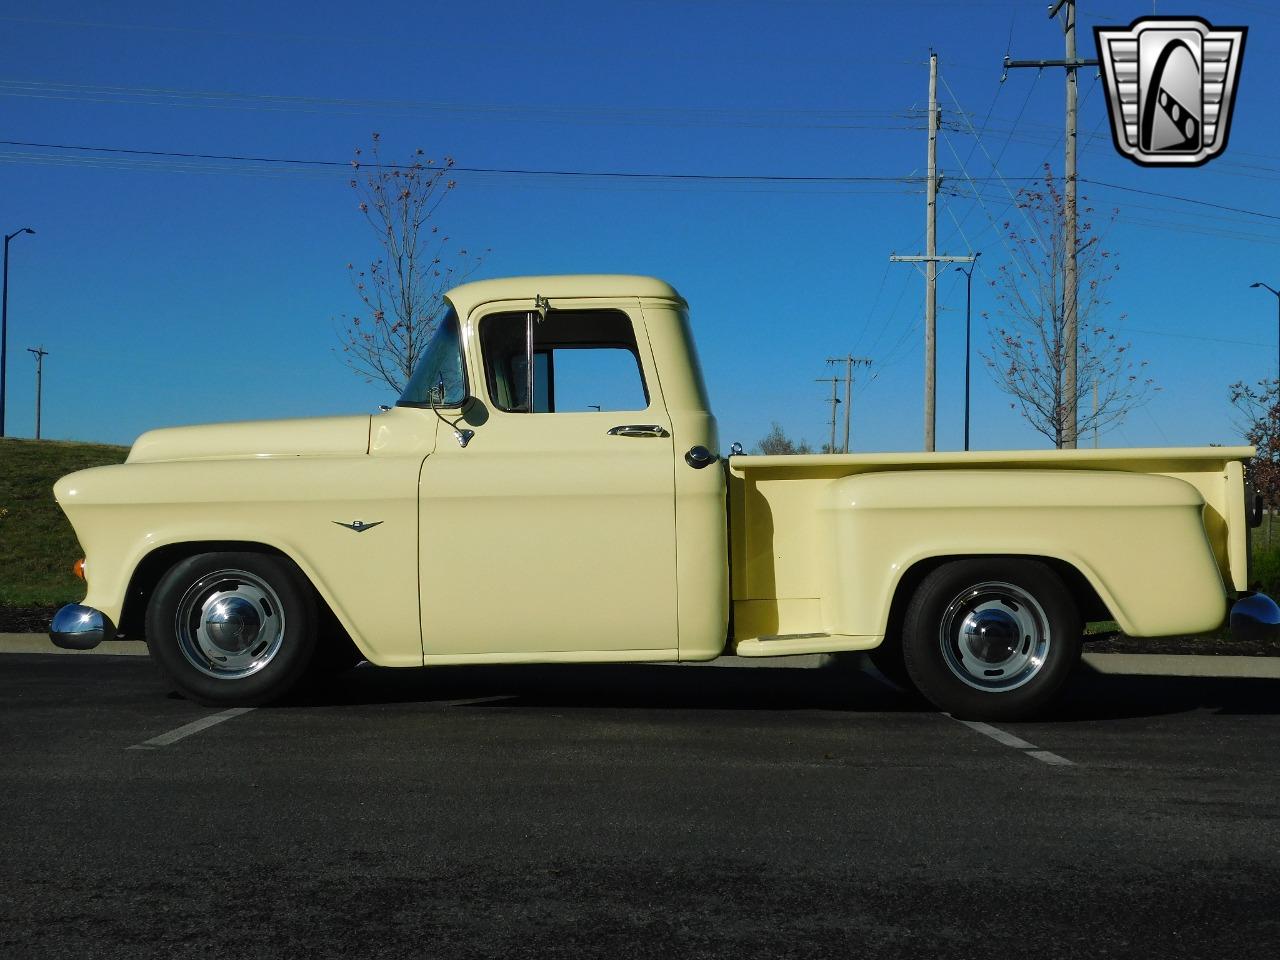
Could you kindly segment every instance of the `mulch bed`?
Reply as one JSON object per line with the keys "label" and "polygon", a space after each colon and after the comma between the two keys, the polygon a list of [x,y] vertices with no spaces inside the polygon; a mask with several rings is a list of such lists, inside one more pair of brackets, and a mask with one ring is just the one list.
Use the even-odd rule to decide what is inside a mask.
{"label": "mulch bed", "polygon": [[47,633],[58,606],[14,606],[0,605],[0,633]]}
{"label": "mulch bed", "polygon": [[1280,656],[1280,635],[1273,639],[1233,639],[1229,636],[1202,636],[1144,639],[1128,637],[1122,633],[1089,636],[1085,645],[1085,652],[1109,653],[1177,655],[1242,656]]}

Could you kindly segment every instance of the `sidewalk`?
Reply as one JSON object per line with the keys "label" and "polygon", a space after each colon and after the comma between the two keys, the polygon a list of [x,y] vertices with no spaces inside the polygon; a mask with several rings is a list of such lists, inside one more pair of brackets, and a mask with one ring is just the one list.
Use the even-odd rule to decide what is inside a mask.
{"label": "sidewalk", "polygon": [[[1155,654],[1085,653],[1082,662],[1101,674],[1184,677],[1280,679],[1280,657],[1166,655]],[[76,655],[146,656],[146,644],[140,641],[108,641],[89,651],[74,651],[57,648],[42,634],[0,634],[0,653]],[[744,668],[757,667],[816,668],[826,663],[825,655],[800,655],[784,657],[724,658],[706,663],[686,665]]]}

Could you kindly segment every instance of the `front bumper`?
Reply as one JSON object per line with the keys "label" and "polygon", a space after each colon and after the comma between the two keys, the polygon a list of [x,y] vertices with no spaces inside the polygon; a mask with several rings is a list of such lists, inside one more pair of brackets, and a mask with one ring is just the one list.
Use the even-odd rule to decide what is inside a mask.
{"label": "front bumper", "polygon": [[116,629],[108,617],[96,609],[80,604],[68,604],[59,609],[53,618],[49,636],[54,645],[65,649],[80,650],[91,650],[104,640],[113,638],[116,634]]}

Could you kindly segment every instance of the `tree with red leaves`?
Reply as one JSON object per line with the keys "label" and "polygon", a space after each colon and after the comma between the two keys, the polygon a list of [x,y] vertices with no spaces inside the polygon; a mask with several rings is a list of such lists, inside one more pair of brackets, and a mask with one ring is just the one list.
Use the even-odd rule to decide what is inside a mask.
{"label": "tree with red leaves", "polygon": [[1269,509],[1280,505],[1280,380],[1265,379],[1253,385],[1240,381],[1229,385],[1230,399],[1240,418],[1239,426],[1247,442],[1257,448],[1257,454],[1249,465],[1250,477]]}
{"label": "tree with red leaves", "polygon": [[382,247],[382,255],[363,270],[348,262],[347,267],[353,286],[365,309],[359,314],[343,315],[339,334],[344,362],[369,383],[382,381],[398,394],[403,389],[445,311],[444,293],[473,274],[484,258],[465,249],[450,250],[450,239],[433,220],[441,203],[457,184],[448,174],[455,161],[447,156],[440,164],[425,157],[422,149],[416,150],[410,162],[403,164],[383,162],[380,135],[374,132],[368,157],[358,148],[351,163],[355,174],[348,184],[358,197],[358,206]]}
{"label": "tree with red leaves", "polygon": [[[1011,256],[991,282],[1000,306],[997,312],[1002,322],[993,323],[991,348],[982,355],[996,384],[1013,398],[1011,405],[1039,432],[1061,449],[1067,431],[1068,399],[1066,384],[1065,200],[1047,163],[1042,186],[1020,190],[1016,202],[1020,222],[1006,221],[1003,226]],[[1078,437],[1115,426],[1159,389],[1145,371],[1147,362],[1134,360],[1130,345],[1095,321],[1110,303],[1105,296],[1106,286],[1120,269],[1115,254],[1102,248],[1091,221],[1095,208],[1085,205],[1079,226],[1077,265],[1079,282],[1076,399]]]}

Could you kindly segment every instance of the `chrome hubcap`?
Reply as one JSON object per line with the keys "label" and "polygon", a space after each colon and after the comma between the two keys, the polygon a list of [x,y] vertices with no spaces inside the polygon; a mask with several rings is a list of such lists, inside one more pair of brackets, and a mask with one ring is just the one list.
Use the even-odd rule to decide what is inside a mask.
{"label": "chrome hubcap", "polygon": [[178,603],[175,628],[180,650],[189,663],[203,674],[218,679],[239,679],[259,672],[275,658],[283,641],[285,622],[281,601],[270,585],[252,574],[239,570],[224,570],[203,577],[188,589]]}
{"label": "chrome hubcap", "polygon": [[944,661],[954,675],[969,686],[989,692],[1005,692],[1022,686],[1038,674],[1046,662],[1051,643],[1047,616],[1033,596],[1013,584],[992,581],[966,588],[947,605],[941,621],[939,639]]}

